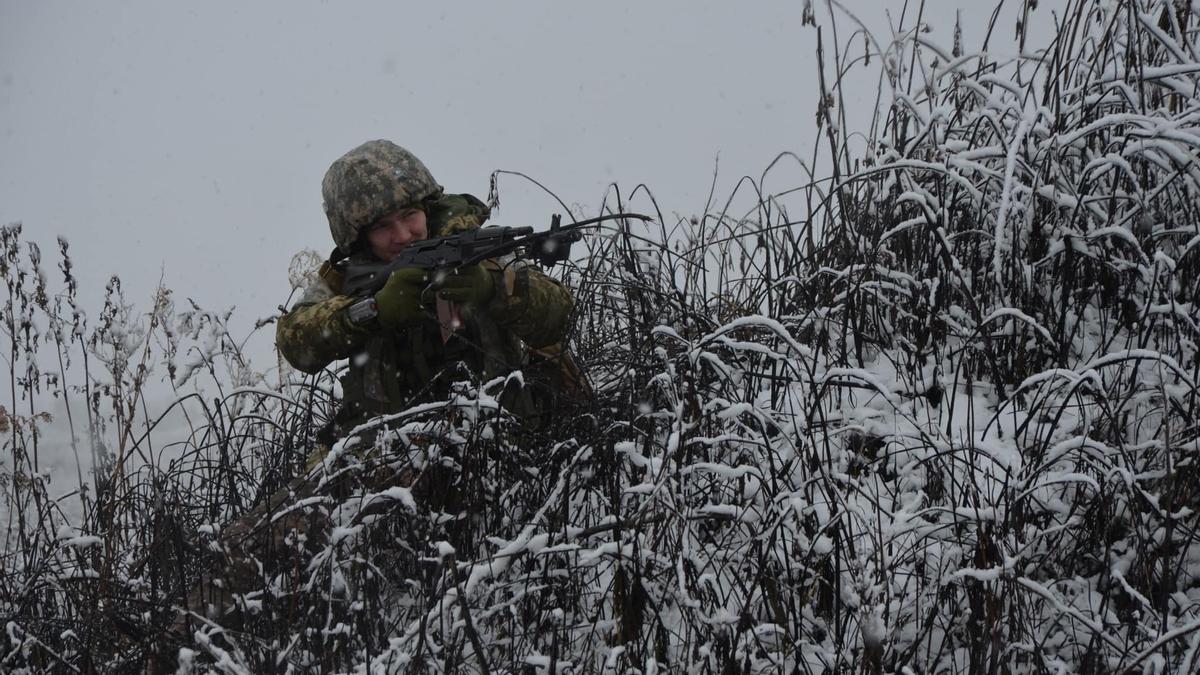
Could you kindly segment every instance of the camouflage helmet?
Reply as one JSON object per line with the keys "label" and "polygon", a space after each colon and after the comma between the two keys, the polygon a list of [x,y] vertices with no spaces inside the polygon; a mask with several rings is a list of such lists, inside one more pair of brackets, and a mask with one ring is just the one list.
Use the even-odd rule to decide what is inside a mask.
{"label": "camouflage helmet", "polygon": [[386,140],[372,140],[352,149],[333,163],[325,174],[322,185],[324,208],[335,243],[342,252],[349,254],[361,231],[384,215],[406,208],[417,206],[426,199],[439,195],[442,191],[424,164],[409,151]]}

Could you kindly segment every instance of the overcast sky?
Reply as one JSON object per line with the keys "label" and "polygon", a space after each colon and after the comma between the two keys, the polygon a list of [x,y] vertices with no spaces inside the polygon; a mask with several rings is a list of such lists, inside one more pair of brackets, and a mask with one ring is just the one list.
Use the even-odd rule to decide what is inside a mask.
{"label": "overcast sky", "polygon": [[[332,160],[368,138],[389,138],[418,154],[448,190],[487,196],[489,175],[495,168],[522,171],[543,182],[569,204],[594,214],[613,181],[627,194],[638,184],[650,185],[667,217],[702,213],[719,155],[716,195],[723,200],[743,175],[758,176],[781,151],[810,156],[816,135],[816,28],[801,25],[804,0],[679,0],[579,2],[227,2],[0,0],[0,225],[19,221],[44,251],[52,292],[62,288],[55,266],[55,235],[68,237],[93,327],[108,275],[120,274],[129,298],[144,312],[159,281],[214,311],[236,305],[234,335],[273,311],[289,295],[287,264],[297,250],[333,248],[321,207],[320,181]],[[978,49],[993,5],[964,0],[926,0],[933,39],[950,46],[955,16],[960,5],[969,52]],[[496,224],[545,226],[558,203],[525,182],[504,177]],[[62,492],[73,488],[77,472],[65,425],[45,429],[42,459]],[[903,0],[850,0],[844,3],[886,43],[903,10]],[[874,104],[876,69],[851,75],[847,90],[850,127],[862,130]],[[270,329],[250,344],[251,357],[264,369],[274,363]],[[769,193],[795,187],[804,180],[794,164],[769,177]],[[174,397],[164,383],[152,382],[147,413],[154,419]],[[176,414],[155,431],[167,440],[183,439],[186,422]],[[826,2],[813,1],[828,46],[832,40]],[[1057,1],[1042,4],[1038,21],[1049,27]],[[1000,22],[1000,43],[1011,43],[1012,18]],[[845,41],[855,25],[842,15],[838,32]]]}
{"label": "overcast sky", "polygon": [[[566,202],[594,212],[612,181],[627,192],[642,182],[652,188],[665,212],[689,215],[702,211],[719,154],[718,195],[727,194],[742,174],[758,175],[783,150],[809,155],[815,136],[815,29],[801,25],[803,0],[747,2],[681,0],[646,2],[222,2],[187,3],[135,0],[112,3],[0,0],[0,223],[20,222],[52,259],[55,234],[69,239],[80,275],[97,297],[107,275],[118,273],[141,307],[161,275],[168,286],[212,309],[236,304],[243,322],[269,313],[288,295],[287,264],[296,250],[332,248],[319,197],[321,176],[334,158],[366,139],[388,138],[416,152],[448,190],[486,196],[492,169],[519,170],[541,180]],[[557,204],[516,178],[503,178],[497,224],[544,226]],[[984,27],[991,5],[938,0],[925,13],[943,43],[949,45],[956,5],[975,34]],[[846,4],[886,38],[889,18],[898,22],[904,2],[858,0]],[[770,189],[789,188],[800,181],[799,172],[783,172]],[[871,98],[863,95],[851,113],[866,115]],[[815,1],[819,20],[828,15],[824,1]]]}

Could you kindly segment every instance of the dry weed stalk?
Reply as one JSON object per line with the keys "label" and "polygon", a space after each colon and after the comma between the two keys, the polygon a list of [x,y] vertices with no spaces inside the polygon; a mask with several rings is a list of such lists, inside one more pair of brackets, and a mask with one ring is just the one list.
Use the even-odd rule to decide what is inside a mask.
{"label": "dry weed stalk", "polygon": [[[1183,2],[1068,2],[1054,40],[1033,55],[1024,28],[1048,9],[1023,2],[1013,60],[966,52],[959,36],[944,50],[914,23],[885,45],[842,33],[847,17],[819,28],[822,87],[816,119],[824,143],[808,161],[788,153],[695,218],[667,222],[648,189],[610,190],[604,209],[657,211],[654,228],[623,223],[592,241],[588,257],[566,275],[580,306],[573,343],[589,369],[598,397],[552,433],[534,434],[494,407],[499,381],[466,383],[451,397],[381,420],[376,450],[343,446],[312,475],[318,487],[282,504],[328,522],[327,531],[288,538],[253,562],[259,575],[226,617],[196,620],[186,636],[161,631],[200,569],[226,553],[220,531],[295,476],[337,391],[330,378],[273,381],[255,374],[226,330],[228,316],[193,310],[177,314],[163,291],[143,331],[115,287],[92,333],[74,304],[74,285],[63,245],[66,294],[49,299],[35,258],[22,258],[18,228],[3,230],[11,387],[1,419],[9,471],[2,486],[10,524],[0,594],[12,646],[0,663],[40,670],[138,667],[152,654],[180,656],[184,670],[444,672],[1121,672],[1196,668],[1200,646],[1198,339],[1200,82],[1195,10]],[[70,525],[39,477],[38,389],[86,397],[88,440],[99,471],[79,487],[83,511]],[[143,388],[165,365],[192,432],[152,450]],[[847,128],[842,84],[864,67],[880,67],[882,111],[862,146]],[[808,178],[796,189],[767,193],[768,176],[798,165]],[[53,344],[60,372],[50,379],[36,368],[42,344]],[[407,478],[383,493],[372,487],[381,471]],[[200,394],[200,375],[219,395]]]}

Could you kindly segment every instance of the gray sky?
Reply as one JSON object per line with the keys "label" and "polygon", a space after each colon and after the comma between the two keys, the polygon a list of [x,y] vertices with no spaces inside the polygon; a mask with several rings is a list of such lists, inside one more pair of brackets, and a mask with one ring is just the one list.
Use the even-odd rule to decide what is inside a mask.
{"label": "gray sky", "polygon": [[[97,299],[108,275],[119,272],[132,299],[143,308],[160,276],[179,294],[214,309],[236,304],[243,322],[268,313],[287,296],[287,261],[300,248],[331,249],[318,188],[330,161],[363,140],[388,137],[417,153],[446,188],[485,197],[493,168],[520,170],[542,181],[568,203],[595,211],[612,181],[627,193],[640,182],[651,186],[666,214],[702,211],[719,153],[718,195],[727,195],[742,174],[757,175],[785,149],[809,156],[815,136],[815,28],[801,26],[802,0],[736,3],[689,1],[625,2],[226,2],[184,3],[138,0],[109,3],[1,0],[0,28],[0,223],[20,221],[50,259],[58,233],[70,239],[79,273]],[[544,226],[556,203],[516,178],[505,178],[496,224]],[[971,7],[963,21],[981,28],[992,5],[937,0],[926,13],[948,46],[955,5]],[[887,11],[898,21],[903,2],[859,0],[846,4],[886,36]],[[770,188],[789,188],[802,181],[798,171],[784,171]],[[865,115],[873,98],[864,95],[854,113]],[[825,2],[816,0],[818,17],[826,16]]]}
{"label": "gray sky", "polygon": [[[783,150],[810,157],[816,134],[816,29],[800,25],[804,0],[681,0],[578,2],[229,2],[0,0],[0,223],[23,222],[27,238],[42,245],[52,291],[62,288],[56,265],[55,235],[68,237],[93,327],[108,275],[120,274],[129,299],[145,312],[160,276],[183,307],[186,296],[215,311],[236,305],[235,336],[285,301],[290,257],[304,247],[327,253],[332,246],[321,208],[320,180],[332,160],[364,140],[386,137],[415,151],[448,189],[486,197],[489,173],[500,168],[525,172],[544,183],[569,204],[595,213],[612,181],[627,194],[641,182],[651,187],[667,217],[703,212],[718,154],[721,160],[715,195],[724,200],[742,175],[757,176]],[[541,191],[515,178],[503,178],[496,224],[545,226],[559,206]],[[963,0],[927,0],[926,17],[938,42],[950,46],[956,8],[961,6],[969,52],[977,49],[993,5]],[[904,5],[903,0],[846,0],[885,45]],[[43,459],[65,491],[77,474],[64,425],[50,427]],[[850,127],[864,130],[875,100],[875,68],[852,75],[847,92]],[[251,357],[264,370],[274,364],[269,329],[250,344]],[[793,164],[770,176],[767,191],[793,188],[805,180]],[[152,383],[151,418],[174,398],[162,383]],[[159,429],[163,439],[182,439],[185,420],[171,418]],[[814,0],[817,15],[830,45],[827,4]],[[1006,46],[1011,41],[1012,19],[1004,19],[998,32]],[[853,22],[843,16],[838,25],[842,41],[854,30]],[[1046,5],[1044,1],[1039,20],[1051,26]]]}

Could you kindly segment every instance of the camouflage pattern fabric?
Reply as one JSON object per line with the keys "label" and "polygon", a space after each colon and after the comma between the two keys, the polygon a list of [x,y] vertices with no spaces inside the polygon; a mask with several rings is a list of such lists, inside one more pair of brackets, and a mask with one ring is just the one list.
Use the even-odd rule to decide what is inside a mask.
{"label": "camouflage pattern fabric", "polygon": [[[355,300],[340,293],[337,273],[315,274],[300,301],[278,321],[276,344],[285,358],[299,370],[315,374],[335,360],[354,357],[343,379],[343,401],[337,424],[343,432],[373,416],[400,411],[418,401],[440,398],[450,383],[467,375],[455,370],[460,364],[476,375],[488,378],[522,368],[529,363],[529,350],[555,345],[564,339],[573,305],[569,291],[523,260],[489,260],[484,265],[495,277],[496,296],[485,308],[463,308],[465,327],[443,342],[441,328],[431,313],[426,323],[395,332],[350,324],[344,309]],[[426,206],[431,237],[480,227],[488,216],[487,206],[471,195],[444,195]],[[518,414],[533,412],[533,403],[515,399],[508,402]],[[351,264],[367,253],[358,253],[346,259]]]}
{"label": "camouflage pattern fabric", "polygon": [[294,367],[306,373],[317,373],[334,360],[348,357],[364,345],[370,332],[365,328],[349,322],[345,309],[356,300],[348,296],[340,296],[326,289],[321,293],[321,282],[310,283],[310,288],[288,314],[281,318],[277,326],[276,344],[287,361]]}
{"label": "camouflage pattern fabric", "polygon": [[486,204],[470,194],[449,195],[427,202],[426,211],[430,237],[445,236],[459,232],[477,229],[489,218],[490,210]]}
{"label": "camouflage pattern fabric", "polygon": [[373,140],[356,147],[335,161],[326,172],[322,185],[325,210],[332,236],[338,248],[344,253],[349,254],[362,229],[388,213],[416,206],[441,194],[442,190],[424,164],[408,150],[386,140]]}

